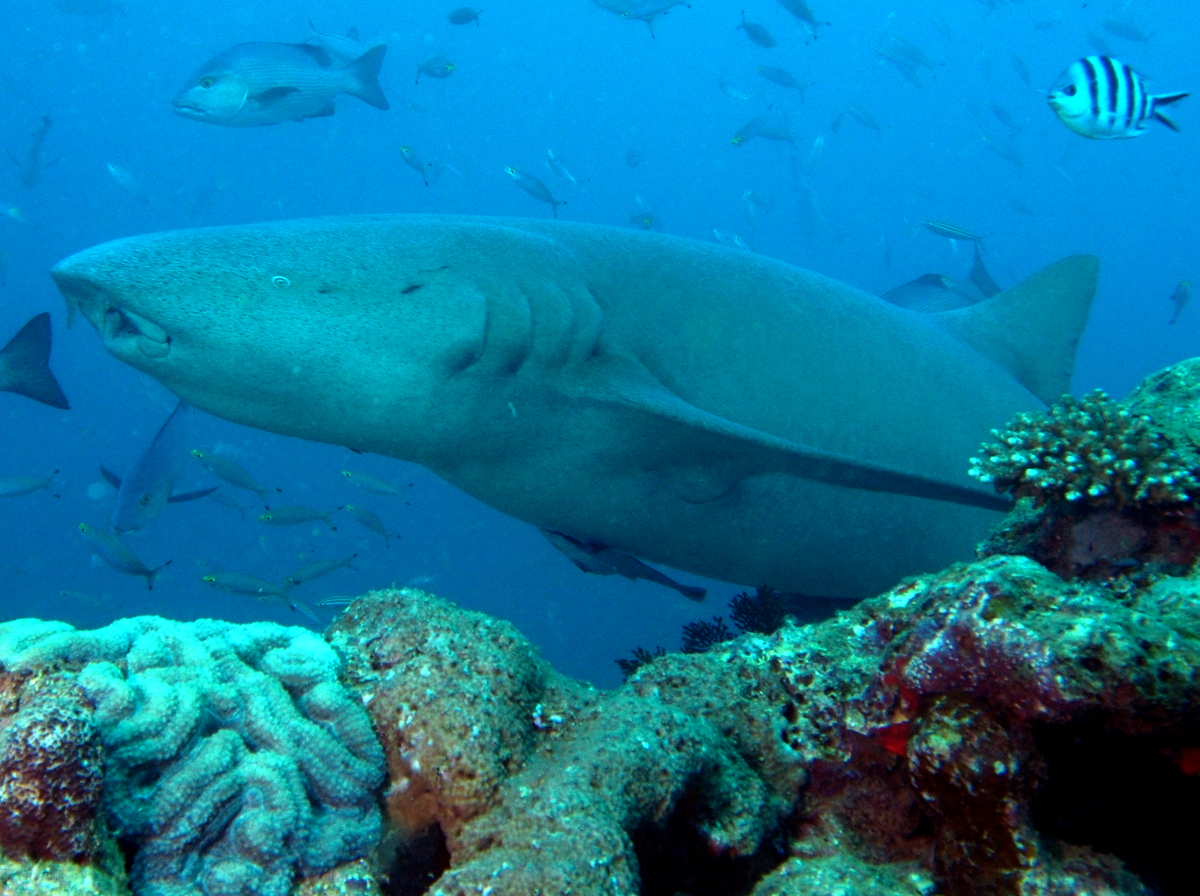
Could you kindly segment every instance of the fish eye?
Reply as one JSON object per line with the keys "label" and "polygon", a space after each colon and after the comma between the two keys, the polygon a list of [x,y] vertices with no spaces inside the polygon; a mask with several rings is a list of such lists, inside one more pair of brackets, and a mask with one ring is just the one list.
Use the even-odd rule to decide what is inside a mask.
{"label": "fish eye", "polygon": [[1074,96],[1077,91],[1075,84],[1069,84],[1063,88],[1063,94],[1067,96]]}
{"label": "fish eye", "polygon": [[199,86],[205,89],[208,89],[214,86],[215,82],[215,79],[211,77],[204,77],[199,82]]}
{"label": "fish eye", "polygon": [[272,284],[278,288],[289,288],[292,282],[286,277],[280,275],[276,275],[271,278]]}

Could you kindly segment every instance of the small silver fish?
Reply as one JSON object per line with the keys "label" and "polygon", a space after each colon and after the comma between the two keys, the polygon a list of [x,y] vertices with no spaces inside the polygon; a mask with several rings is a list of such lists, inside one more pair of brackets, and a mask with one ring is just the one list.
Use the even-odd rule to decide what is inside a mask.
{"label": "small silver fish", "polygon": [[956,241],[969,241],[978,243],[982,241],[983,237],[952,224],[935,220],[927,220],[922,222],[924,226],[934,234]]}
{"label": "small silver fish", "polygon": [[551,171],[567,182],[573,185],[577,185],[577,180],[558,157],[555,153],[553,149],[547,149],[547,165]]}
{"label": "small silver fish", "polygon": [[441,173],[445,167],[444,163],[433,161],[426,161],[421,157],[410,147],[406,145],[400,145],[399,151],[404,162],[420,176],[425,186],[429,186]]}
{"label": "small silver fish", "polygon": [[566,204],[566,200],[559,200],[554,197],[545,183],[536,177],[512,166],[506,166],[504,170],[520,188],[536,199],[551,205],[553,216],[557,218],[557,206]]}
{"label": "small silver fish", "polygon": [[149,198],[144,188],[138,179],[126,168],[110,162],[106,166],[107,171],[120,188],[138,201],[144,203],[149,203]]}
{"label": "small silver fish", "polygon": [[369,474],[344,469],[340,474],[359,488],[367,492],[379,495],[398,496],[402,494],[402,489],[387,481]]}
{"label": "small silver fish", "polygon": [[745,12],[742,10],[742,22],[737,27],[738,30],[743,30],[748,38],[752,42],[761,47],[766,48],[773,48],[777,45],[777,41],[763,25],[748,21],[745,16]]}
{"label": "small silver fish", "polygon": [[1184,308],[1188,303],[1190,299],[1191,287],[1191,281],[1185,280],[1179,283],[1175,288],[1170,298],[1174,307],[1174,311],[1168,324],[1174,324],[1178,319]]}
{"label": "small silver fish", "polygon": [[657,18],[666,14],[676,6],[683,6],[691,9],[691,4],[682,0],[642,0],[621,13],[623,18],[643,21],[648,27],[651,37],[655,39],[654,23]]}
{"label": "small silver fish", "polygon": [[337,511],[322,512],[306,506],[295,505],[274,508],[269,510],[258,517],[259,522],[276,526],[287,526],[300,525],[320,521],[329,525],[332,529],[337,530],[330,522],[330,517]]}
{"label": "small silver fish", "polygon": [[145,578],[148,590],[152,590],[155,580],[165,567],[170,564],[171,560],[151,570],[123,543],[114,535],[102,529],[81,522],[78,528],[91,547],[93,554],[117,571]]}
{"label": "small silver fish", "polygon": [[217,55],[202,66],[174,99],[174,109],[180,116],[209,123],[235,127],[259,126],[335,114],[335,96],[345,93],[383,110],[391,108],[378,83],[378,76],[387,48],[383,44],[370,48],[357,59],[345,64],[322,46],[311,44],[260,43],[239,44]]}
{"label": "small silver fish", "polygon": [[853,118],[861,124],[877,133],[882,133],[882,127],[870,112],[860,105],[849,102],[845,104],[845,111]]}
{"label": "small silver fish", "polygon": [[340,568],[353,568],[351,564],[358,554],[353,554],[339,560],[316,560],[302,565],[285,578],[285,586],[293,587],[312,580],[329,574]]}
{"label": "small silver fish", "polygon": [[419,84],[421,74],[437,79],[444,79],[450,77],[456,69],[455,65],[443,56],[436,56],[418,64],[415,84]]}
{"label": "small silver fish", "polygon": [[234,461],[217,454],[194,450],[190,453],[207,469],[219,478],[236,487],[256,493],[260,499],[265,501],[265,497],[271,490],[258,485],[250,474]]}
{"label": "small silver fish", "polygon": [[0,498],[7,498],[23,496],[44,489],[49,489],[54,476],[60,472],[56,470],[44,478],[28,477],[17,477],[5,479],[0,479]]}
{"label": "small silver fish", "polygon": [[268,597],[285,598],[287,593],[287,587],[275,585],[261,578],[246,574],[235,572],[222,572],[203,576],[202,581],[217,589],[229,593],[263,598]]}
{"label": "small silver fish", "polygon": [[371,511],[356,505],[348,504],[341,508],[348,513],[363,527],[384,537],[386,547],[390,547],[389,534],[382,520]]}

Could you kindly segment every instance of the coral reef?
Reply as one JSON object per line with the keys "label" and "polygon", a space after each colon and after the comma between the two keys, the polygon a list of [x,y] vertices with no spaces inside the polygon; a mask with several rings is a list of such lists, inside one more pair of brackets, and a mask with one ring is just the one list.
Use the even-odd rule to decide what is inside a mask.
{"label": "coral reef", "polygon": [[[669,654],[644,665],[620,689],[604,695],[558,680],[508,626],[413,590],[378,592],[357,601],[330,632],[386,741],[393,774],[389,805],[400,822],[441,827],[448,848],[432,896],[666,893],[712,894],[905,893],[953,896],[1065,896],[1069,893],[1145,894],[1177,892],[1194,829],[1178,824],[1200,783],[1187,774],[1200,743],[1200,579],[1163,577],[1150,587],[1121,595],[1095,583],[1068,583],[1025,557],[996,557],[910,581],[819,626],[786,626],[773,636],[750,634],[693,655]],[[1095,779],[1076,780],[1080,754],[1111,759],[1116,749],[1145,770],[1132,805],[1097,799]],[[1094,800],[1082,817],[1071,808]]]}
{"label": "coral reef", "polygon": [[9,675],[68,678],[94,708],[89,717],[104,744],[104,813],[123,844],[133,852],[129,879],[136,896],[287,896],[295,878],[321,874],[344,861],[366,854],[380,838],[380,820],[374,795],[383,778],[383,756],[364,711],[338,682],[338,657],[320,638],[305,630],[266,623],[239,625],[209,620],[186,623],[139,616],[93,631],[77,631],[63,623],[22,620],[0,624],[0,661]]}
{"label": "coral reef", "polygon": [[1004,431],[992,430],[999,441],[981,446],[981,457],[971,459],[970,475],[1016,497],[1032,496],[1038,504],[1053,500],[1083,502],[1092,507],[1118,507],[1187,503],[1190,494],[1200,494],[1200,482],[1193,472],[1199,459],[1192,451],[1176,449],[1148,415],[1134,413],[1099,390],[1077,399],[1067,394],[1044,414],[1019,413]]}
{"label": "coral reef", "polygon": [[1113,582],[1120,588],[1143,586],[1160,574],[1184,575],[1200,557],[1200,520],[1192,494],[1200,499],[1200,444],[1196,440],[1200,409],[1200,365],[1191,360],[1151,377],[1123,402],[1115,402],[1098,392],[1077,400],[1068,398],[1044,415],[1020,415],[995,443],[984,446],[982,458],[973,459],[972,474],[1019,498],[1015,510],[980,548],[981,556],[1019,554],[1033,558],[1063,577]]}

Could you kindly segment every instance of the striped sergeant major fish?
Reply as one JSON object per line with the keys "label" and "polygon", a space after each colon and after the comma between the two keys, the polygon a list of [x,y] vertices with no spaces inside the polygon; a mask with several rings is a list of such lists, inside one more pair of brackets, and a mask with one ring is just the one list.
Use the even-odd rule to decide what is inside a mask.
{"label": "striped sergeant major fish", "polygon": [[1051,91],[1047,100],[1050,106],[1067,127],[1085,137],[1096,139],[1130,138],[1142,135],[1151,120],[1156,120],[1178,132],[1176,124],[1160,111],[1160,107],[1175,103],[1190,95],[1186,92],[1153,95],[1147,91],[1143,78],[1129,66],[1109,56],[1087,56],[1068,67]]}

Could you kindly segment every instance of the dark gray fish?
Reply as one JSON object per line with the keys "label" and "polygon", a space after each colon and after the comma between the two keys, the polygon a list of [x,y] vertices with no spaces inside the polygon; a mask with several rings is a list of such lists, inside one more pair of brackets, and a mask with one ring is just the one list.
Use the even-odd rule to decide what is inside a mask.
{"label": "dark gray fish", "polygon": [[0,390],[16,393],[59,409],[69,409],[69,403],[48,365],[51,348],[51,323],[49,313],[43,312],[29,320],[0,351]]}
{"label": "dark gray fish", "polygon": [[690,9],[691,4],[682,0],[644,0],[644,2],[637,3],[621,14],[623,18],[643,21],[648,27],[651,37],[655,39],[654,23],[657,18],[667,13],[676,6],[683,6]]}
{"label": "dark gray fish", "polygon": [[1174,307],[1174,311],[1168,324],[1174,324],[1177,320],[1190,299],[1191,287],[1191,281],[1183,280],[1175,288],[1170,298]]}
{"label": "dark gray fish", "polygon": [[520,188],[536,199],[551,205],[553,216],[557,218],[557,206],[566,204],[566,200],[559,200],[554,197],[546,184],[534,175],[529,174],[511,166],[506,166],[504,170]]}
{"label": "dark gray fish", "polygon": [[267,125],[293,120],[334,115],[335,97],[341,93],[352,95],[377,108],[387,111],[389,104],[378,83],[378,76],[387,48],[383,45],[372,47],[356,59],[345,64],[320,45],[271,43],[240,44],[208,60],[174,99],[175,112],[185,117],[220,125],[239,127]]}
{"label": "dark gray fish", "polygon": [[1023,159],[1012,142],[996,136],[982,134],[981,140],[990,150],[1003,160],[1013,165],[1023,172],[1024,164]]}
{"label": "dark gray fish", "polygon": [[986,269],[978,242],[976,242],[972,267],[966,281],[961,281],[939,274],[926,274],[885,294],[881,297],[898,306],[925,313],[936,313],[962,309],[986,300],[1002,291]]}
{"label": "dark gray fish", "polygon": [[1010,60],[1014,70],[1026,86],[1032,86],[1032,78],[1027,66],[1023,59],[1015,53],[1010,53]]}
{"label": "dark gray fish", "polygon": [[813,40],[817,37],[818,26],[829,26],[831,22],[820,22],[816,20],[814,15],[804,0],[778,0],[781,6],[796,18],[798,22],[806,28]]}
{"label": "dark gray fish", "polygon": [[777,41],[763,25],[747,21],[744,10],[742,12],[742,22],[737,26],[738,30],[743,30],[751,41],[757,45],[764,48],[772,48],[777,45]]}
{"label": "dark gray fish", "polygon": [[899,35],[887,34],[880,40],[875,49],[877,55],[893,64],[907,80],[919,87],[926,86],[920,77],[921,70],[935,72],[937,65],[917,46]]}
{"label": "dark gray fish", "polygon": [[880,297],[890,303],[909,310],[925,313],[937,313],[962,309],[978,303],[986,298],[974,284],[953,279],[944,275],[929,273],[885,293]]}
{"label": "dark gray fish", "polygon": [[781,86],[798,90],[803,98],[805,87],[787,70],[779,67],[759,65],[755,68],[764,79]]}
{"label": "dark gray fish", "polygon": [[121,542],[117,536],[102,529],[83,523],[78,526],[81,533],[92,549],[93,554],[117,571],[145,578],[148,590],[152,590],[155,579],[171,561],[167,561],[158,567],[151,569],[144,564],[128,546]]}
{"label": "dark gray fish", "polygon": [[1002,288],[994,280],[986,269],[979,242],[974,245],[973,265],[968,275],[968,281],[975,286],[984,297],[989,298],[1002,292]]}
{"label": "dark gray fish", "polygon": [[599,575],[618,575],[631,580],[643,579],[672,589],[691,600],[702,601],[706,594],[705,588],[683,585],[633,557],[610,549],[603,545],[584,542],[554,530],[539,529],[549,542],[582,571]]}
{"label": "dark gray fish", "polygon": [[860,105],[847,102],[845,105],[845,111],[853,118],[861,124],[877,133],[882,134],[882,127],[870,112]]}
{"label": "dark gray fish", "polygon": [[731,145],[740,146],[756,137],[782,142],[787,142],[795,146],[795,140],[790,131],[764,116],[760,116],[751,119],[739,129],[731,139]]}
{"label": "dark gray fish", "polygon": [[36,129],[31,133],[30,142],[24,157],[20,159],[9,153],[9,157],[17,167],[19,178],[24,185],[29,186],[35,185],[41,181],[46,170],[59,161],[59,156],[47,162],[43,159],[44,144],[48,133],[53,123],[49,115],[45,115]]}
{"label": "dark gray fish", "polygon": [[451,24],[458,25],[465,25],[474,22],[478,27],[479,23],[479,16],[482,10],[463,6],[452,11],[447,15],[447,19]]}
{"label": "dark gray fish", "polygon": [[415,84],[419,84],[421,74],[438,79],[444,79],[450,77],[456,69],[455,65],[444,56],[436,56],[418,64]]}
{"label": "dark gray fish", "polygon": [[1145,33],[1130,21],[1109,19],[1102,22],[1101,27],[1110,34],[1121,39],[1132,42],[1147,43],[1151,36]]}
{"label": "dark gray fish", "polygon": [[120,482],[112,520],[112,531],[119,533],[141,529],[160,514],[170,499],[176,483],[183,473],[188,454],[190,406],[180,398],[175,408],[146,448],[142,452],[126,477]]}

